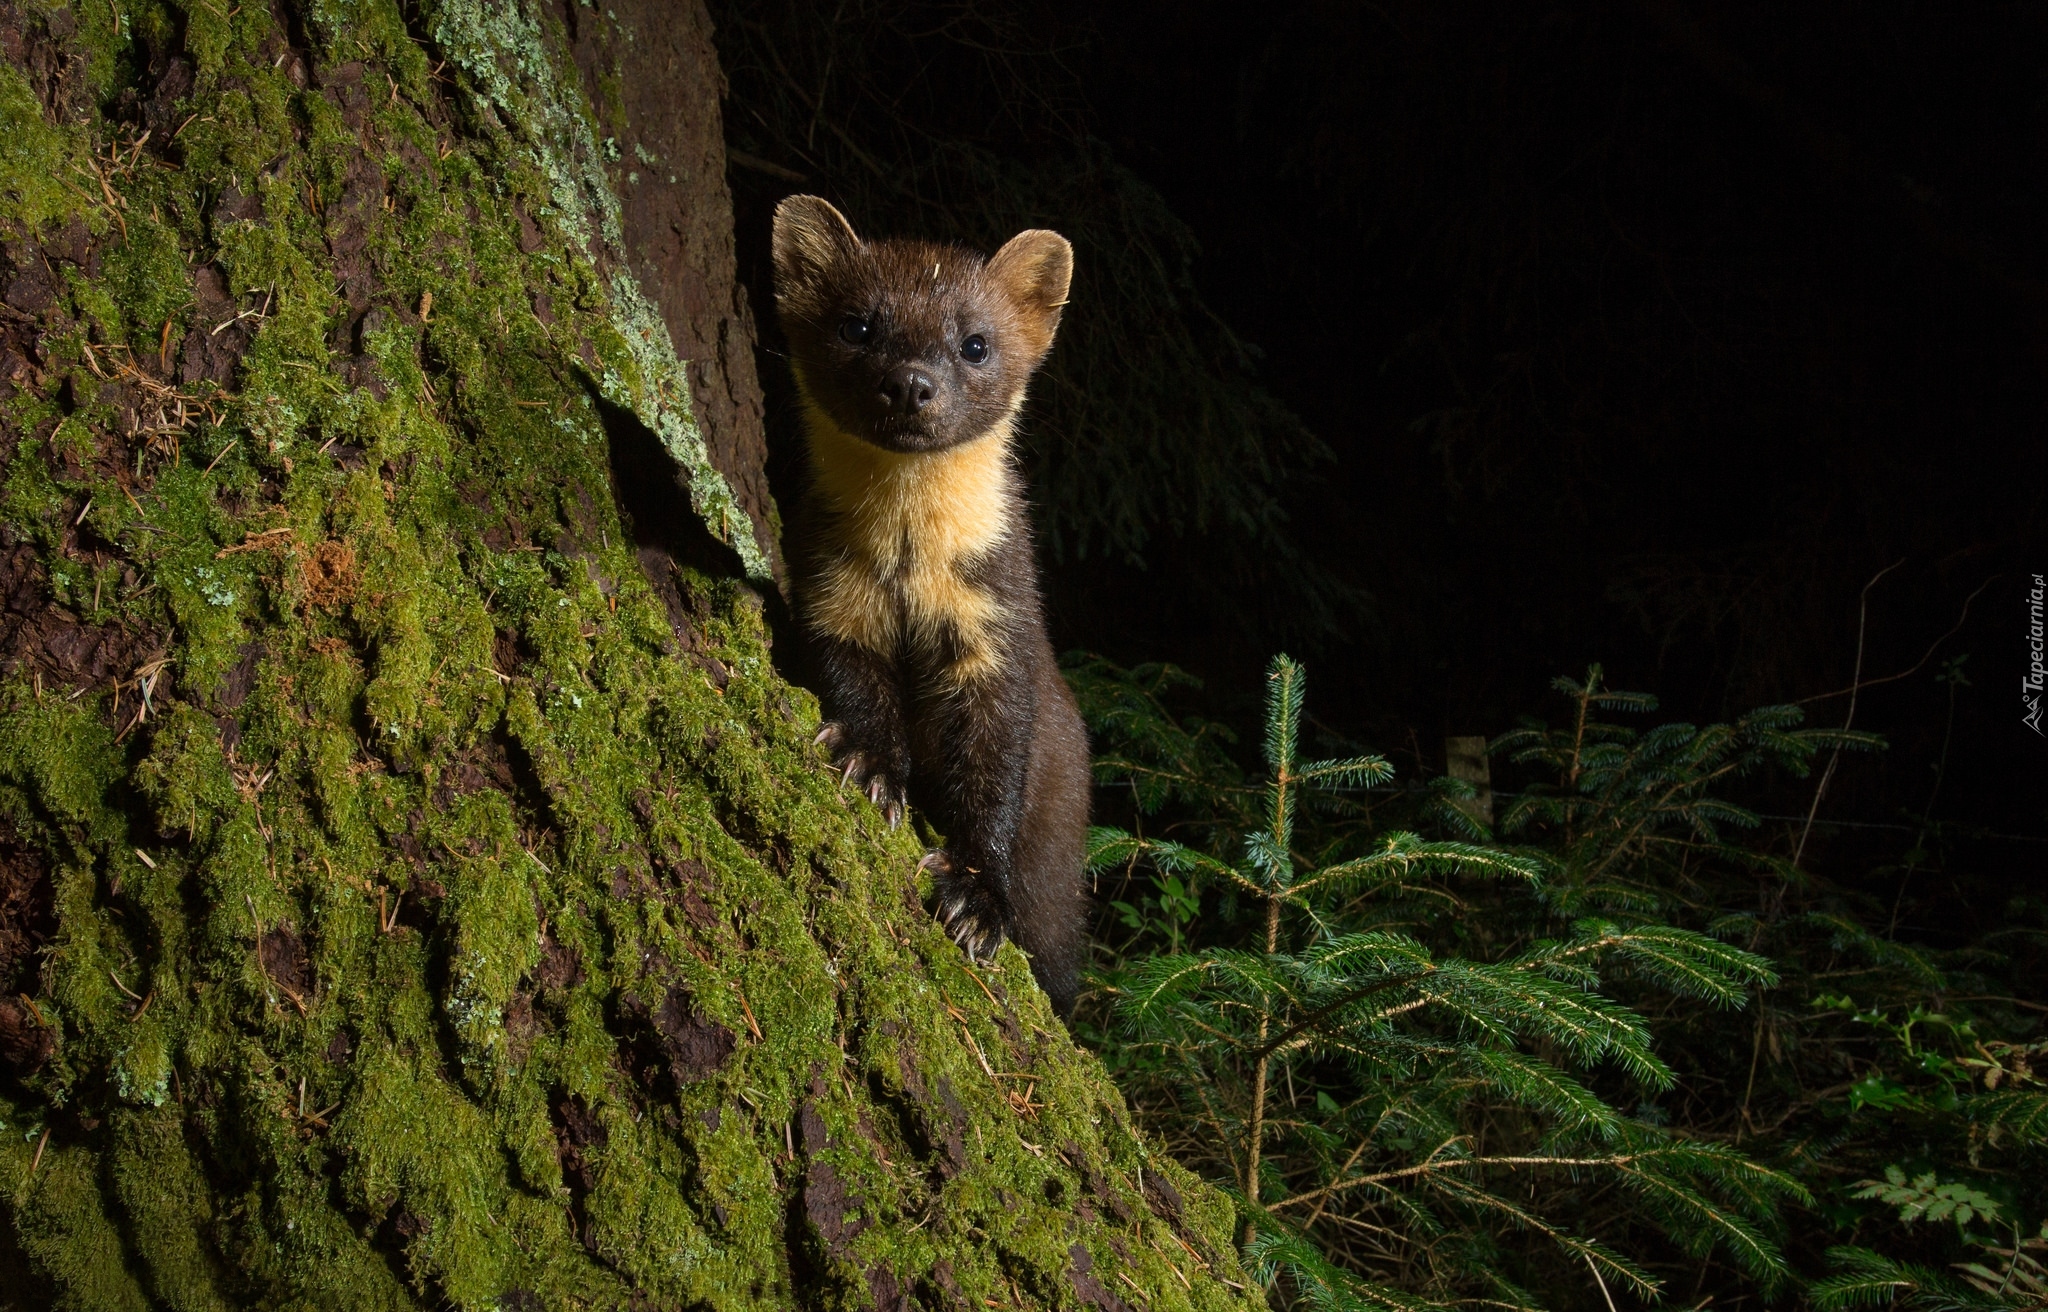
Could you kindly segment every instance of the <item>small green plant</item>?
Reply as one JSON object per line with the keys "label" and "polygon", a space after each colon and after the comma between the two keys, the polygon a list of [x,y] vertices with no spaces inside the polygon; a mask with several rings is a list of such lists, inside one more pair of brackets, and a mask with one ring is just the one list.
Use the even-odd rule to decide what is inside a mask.
{"label": "small green plant", "polygon": [[2000,1207],[1997,1200],[1965,1183],[1939,1181],[1934,1171],[1928,1171],[1909,1179],[1901,1166],[1893,1165],[1886,1168],[1884,1180],[1865,1180],[1853,1196],[1858,1199],[1875,1199],[1897,1208],[1900,1222],[1953,1219],[1959,1228],[1967,1227],[1975,1218],[1994,1223],[1999,1219]]}
{"label": "small green plant", "polygon": [[[1339,741],[1340,773],[1294,762],[1299,687],[1270,705],[1264,781],[1239,766],[1228,729],[1169,708],[1194,690],[1177,670],[1082,661],[1069,670],[1099,744],[1100,809],[1125,821],[1095,844],[1104,896],[1146,912],[1104,935],[1121,964],[1105,974],[1099,1038],[1136,1107],[1184,1158],[1234,1188],[1253,1227],[1247,1256],[1284,1306],[1403,1306],[1454,1301],[1605,1306],[1616,1254],[1687,1303],[1793,1296],[1788,1267],[1819,1312],[1890,1303],[1918,1312],[2048,1307],[2048,1171],[2048,1036],[2029,963],[2047,938],[2048,907],[2017,895],[1995,935],[1947,947],[1907,938],[1898,925],[1900,879],[1944,874],[1940,827],[1917,826],[1908,863],[1831,878],[1797,862],[1815,762],[1834,752],[1882,748],[1873,735],[1805,726],[1798,707],[1764,706],[1724,724],[1633,727],[1614,720],[1657,710],[1654,697],[1609,689],[1599,668],[1554,683],[1568,710],[1561,724],[1530,720],[1491,742],[1502,809],[1491,833],[1456,780],[1386,782]],[[1515,998],[1527,979],[1573,986],[1572,1001],[1612,1021],[1605,1046],[1550,1033],[1562,1014]],[[1291,820],[1284,863],[1275,859],[1276,819]],[[1710,1220],[1676,1200],[1723,1204]]]}
{"label": "small green plant", "polygon": [[[1542,1302],[1516,1275],[1531,1237],[1583,1270],[1606,1297],[1616,1285],[1651,1299],[1663,1282],[1582,1224],[1565,1195],[1533,1196],[1530,1182],[1549,1178],[1618,1192],[1688,1252],[1718,1247],[1768,1286],[1785,1270],[1770,1229],[1777,1200],[1806,1196],[1798,1183],[1723,1144],[1677,1136],[1616,1106],[1618,1094],[1653,1095],[1673,1082],[1640,1014],[1602,994],[1603,973],[1619,972],[1700,1005],[1731,1007],[1776,977],[1762,958],[1708,935],[1668,925],[1591,916],[1487,957],[1429,943],[1466,910],[1465,888],[1490,881],[1540,889],[1556,865],[1542,854],[1374,827],[1358,792],[1390,781],[1393,770],[1375,755],[1302,760],[1303,668],[1283,656],[1269,669],[1263,747],[1266,779],[1253,789],[1199,765],[1206,739],[1140,714],[1171,681],[1155,668],[1128,680],[1125,701],[1104,694],[1100,664],[1077,671],[1087,705],[1121,707],[1126,723],[1109,733],[1108,761],[1145,758],[1143,770],[1113,764],[1137,790],[1139,812],[1174,795],[1218,804],[1257,823],[1227,842],[1214,822],[1189,825],[1202,845],[1106,827],[1092,833],[1089,864],[1099,873],[1150,871],[1158,907],[1184,909],[1213,894],[1216,915],[1175,919],[1103,980],[1111,998],[1112,1060],[1151,1118],[1185,1154],[1235,1189],[1243,1210],[1247,1260],[1285,1303],[1327,1308],[1401,1308],[1474,1299],[1528,1308]],[[1585,769],[1614,768],[1595,750]]]}
{"label": "small green plant", "polygon": [[1828,1257],[1835,1273],[1810,1285],[1808,1293],[1816,1312],[1845,1312],[1849,1309],[1900,1303],[1929,1312],[2004,1312],[2048,1306],[2048,1268],[2041,1260],[2048,1251],[2048,1221],[2030,1238],[2015,1223],[2004,1242],[1968,1230],[1973,1221],[1998,1223],[2002,1205],[1984,1193],[1960,1182],[1941,1182],[1931,1170],[1909,1180],[1903,1168],[1891,1166],[1882,1181],[1866,1181],[1855,1196],[1897,1207],[1900,1224],[1951,1219],[1972,1256],[1952,1264],[1953,1276],[1918,1263],[1899,1260],[1864,1247],[1842,1246],[1829,1250]]}
{"label": "small green plant", "polygon": [[1898,1230],[1910,1233],[1921,1222],[1951,1222],[1949,1275],[1924,1263],[1901,1260],[1863,1244],[1836,1246],[1826,1254],[1833,1273],[1809,1290],[1819,1312],[1894,1302],[1926,1312],[2048,1307],[2048,1219],[2028,1238],[2023,1209],[2040,1204],[2020,1187],[2026,1158],[2048,1141],[2048,1087],[2032,1067],[2048,1044],[1983,1038],[1969,1019],[1915,1005],[1899,1010],[1860,1008],[1848,997],[1822,995],[1815,1004],[1881,1036],[1875,1062],[1847,1091],[1850,1117],[1863,1116],[1866,1136],[1915,1140],[1922,1155],[1942,1160],[1946,1170],[1887,1164],[1880,1179],[1861,1179],[1850,1197],[1895,1209]]}

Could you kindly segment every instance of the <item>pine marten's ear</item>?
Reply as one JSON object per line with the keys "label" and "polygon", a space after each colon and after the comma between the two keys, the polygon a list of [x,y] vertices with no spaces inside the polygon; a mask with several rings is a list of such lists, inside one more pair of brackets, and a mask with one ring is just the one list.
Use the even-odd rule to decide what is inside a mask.
{"label": "pine marten's ear", "polygon": [[862,243],[844,216],[828,202],[818,196],[798,195],[781,200],[774,214],[772,245],[778,302],[817,287],[827,271],[840,259],[857,252]]}
{"label": "pine marten's ear", "polygon": [[988,262],[987,272],[1008,294],[1015,304],[1035,320],[1043,333],[1045,347],[1049,347],[1063,307],[1067,302],[1073,266],[1072,248],[1068,240],[1053,231],[1036,229],[1023,231],[1006,243]]}

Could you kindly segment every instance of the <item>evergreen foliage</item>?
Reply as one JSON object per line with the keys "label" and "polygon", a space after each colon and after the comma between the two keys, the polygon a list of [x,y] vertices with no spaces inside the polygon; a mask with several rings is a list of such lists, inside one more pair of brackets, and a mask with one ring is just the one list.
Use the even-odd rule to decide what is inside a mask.
{"label": "evergreen foliage", "polygon": [[[1721,1144],[1688,1139],[1628,1116],[1582,1077],[1604,1072],[1620,1087],[1656,1091],[1673,1083],[1640,1015],[1600,992],[1603,973],[1631,974],[1679,997],[1736,1007],[1775,976],[1758,956],[1701,933],[1654,922],[1582,916],[1558,933],[1485,958],[1434,945],[1474,881],[1507,880],[1541,888],[1555,860],[1502,847],[1360,826],[1345,794],[1388,781],[1393,771],[1379,756],[1300,760],[1304,672],[1284,656],[1268,672],[1263,785],[1230,794],[1259,821],[1234,844],[1202,848],[1107,827],[1094,832],[1089,859],[1097,872],[1139,865],[1233,902],[1222,916],[1237,933],[1187,951],[1134,954],[1108,977],[1118,1068],[1172,1139],[1235,1188],[1248,1221],[1248,1260],[1307,1306],[1395,1308],[1481,1297],[1523,1306],[1541,1302],[1492,1254],[1531,1234],[1586,1265],[1600,1281],[1653,1297],[1661,1280],[1562,1212],[1531,1205],[1523,1180],[1547,1174],[1608,1180],[1685,1247],[1718,1246],[1768,1287],[1785,1269],[1772,1233],[1776,1200],[1805,1195],[1799,1184]],[[1108,764],[1144,780],[1140,813],[1168,779],[1114,754]],[[1174,734],[1153,727],[1141,740],[1172,745]],[[1339,823],[1303,825],[1320,810]]]}
{"label": "evergreen foliage", "polygon": [[[1142,1113],[1187,1160],[1234,1193],[1248,1221],[1245,1259],[1284,1306],[1404,1308],[1457,1301],[1601,1308],[1620,1296],[1806,1299],[1824,1312],[1898,1301],[1921,1310],[2037,1306],[2043,1301],[2047,1200],[2037,1182],[2048,1113],[2036,1014],[2012,997],[2012,963],[1990,943],[1943,951],[1901,941],[1886,923],[1887,902],[1793,864],[1797,836],[1730,794],[1801,781],[1822,754],[1882,747],[1873,736],[1805,726],[1797,707],[1765,706],[1725,724],[1632,728],[1609,717],[1655,712],[1655,698],[1607,688],[1601,669],[1554,683],[1571,713],[1559,727],[1531,720],[1489,744],[1497,764],[1522,778],[1490,833],[1466,783],[1441,778],[1393,788],[1374,757],[1303,763],[1300,668],[1282,657],[1269,676],[1263,780],[1246,778],[1229,728],[1168,709],[1194,682],[1173,668],[1075,661],[1069,671],[1098,740],[1103,807],[1128,819],[1093,842],[1116,963],[1102,975],[1097,1037]],[[1925,832],[1902,870],[1909,877],[1938,861],[1937,835]],[[2016,901],[2011,934],[2037,937],[2038,909]]]}

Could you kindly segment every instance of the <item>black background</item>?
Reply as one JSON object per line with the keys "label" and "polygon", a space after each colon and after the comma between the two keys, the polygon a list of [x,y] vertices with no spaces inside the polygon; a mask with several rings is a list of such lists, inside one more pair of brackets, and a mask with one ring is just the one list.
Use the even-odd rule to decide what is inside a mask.
{"label": "black background", "polygon": [[[1854,723],[1889,738],[1889,752],[1846,760],[1823,806],[1824,828],[1811,863],[1876,895],[1917,835],[1942,851],[1903,903],[1902,930],[1976,933],[2033,884],[2048,852],[2048,743],[2021,725],[2028,583],[2048,566],[2048,446],[2042,439],[2048,216],[2048,11],[2038,6],[1881,4],[1361,4],[1298,0],[1235,6],[1128,2],[1002,7],[1072,78],[1071,118],[1161,192],[1201,240],[1200,289],[1229,325],[1263,349],[1260,376],[1335,453],[1290,503],[1294,534],[1318,560],[1371,599],[1343,636],[1308,644],[1311,713],[1325,730],[1387,753],[1409,773],[1441,771],[1444,734],[1499,734],[1524,712],[1560,716],[1548,681],[1601,661],[1613,686],[1657,693],[1666,718],[1707,720],[1846,688],[1858,657],[1859,602],[1869,581],[1864,677],[1919,671],[1861,694]],[[1209,680],[1212,707],[1249,715],[1274,637],[1241,616],[1175,601],[1204,565],[1199,542],[1164,548],[1143,571],[1098,560],[1051,565],[1048,583],[1056,645],[1184,665]],[[916,66],[936,84],[917,111],[998,138],[1002,94],[938,59]],[[743,261],[775,351],[762,277],[767,207],[792,185],[736,174]],[[1748,795],[1766,813],[1804,814],[1812,781],[1772,780]],[[1841,724],[1847,697],[1811,701],[1814,722]],[[1089,252],[1080,250],[1074,295],[1088,295]],[[1958,655],[1967,686],[1935,678]],[[786,463],[777,495],[796,499]]]}

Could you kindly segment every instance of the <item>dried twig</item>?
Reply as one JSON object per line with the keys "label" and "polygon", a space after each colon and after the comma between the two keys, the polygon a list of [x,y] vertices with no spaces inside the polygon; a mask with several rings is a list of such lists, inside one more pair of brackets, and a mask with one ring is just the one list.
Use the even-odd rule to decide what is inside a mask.
{"label": "dried twig", "polygon": [[[1865,649],[1869,593],[1884,576],[1903,565],[1904,557],[1872,577],[1862,590],[1859,606],[1858,639],[1850,689],[1850,701],[1842,728],[1845,733],[1852,727],[1856,711]],[[1795,850],[1792,866],[1799,867],[1820,805],[1839,763],[1841,749],[1838,744],[1831,753],[1828,763],[1819,781]]]}
{"label": "dried twig", "polygon": [[1971,604],[1999,576],[1993,575],[1967,597],[1957,623],[1933,642],[1917,663],[1908,669],[1893,675],[1852,684],[1844,688],[1800,699],[1795,705],[1801,705],[1845,695],[1853,695],[1862,689],[1902,680],[1920,671],[1947,639],[1958,633],[1966,621]]}

